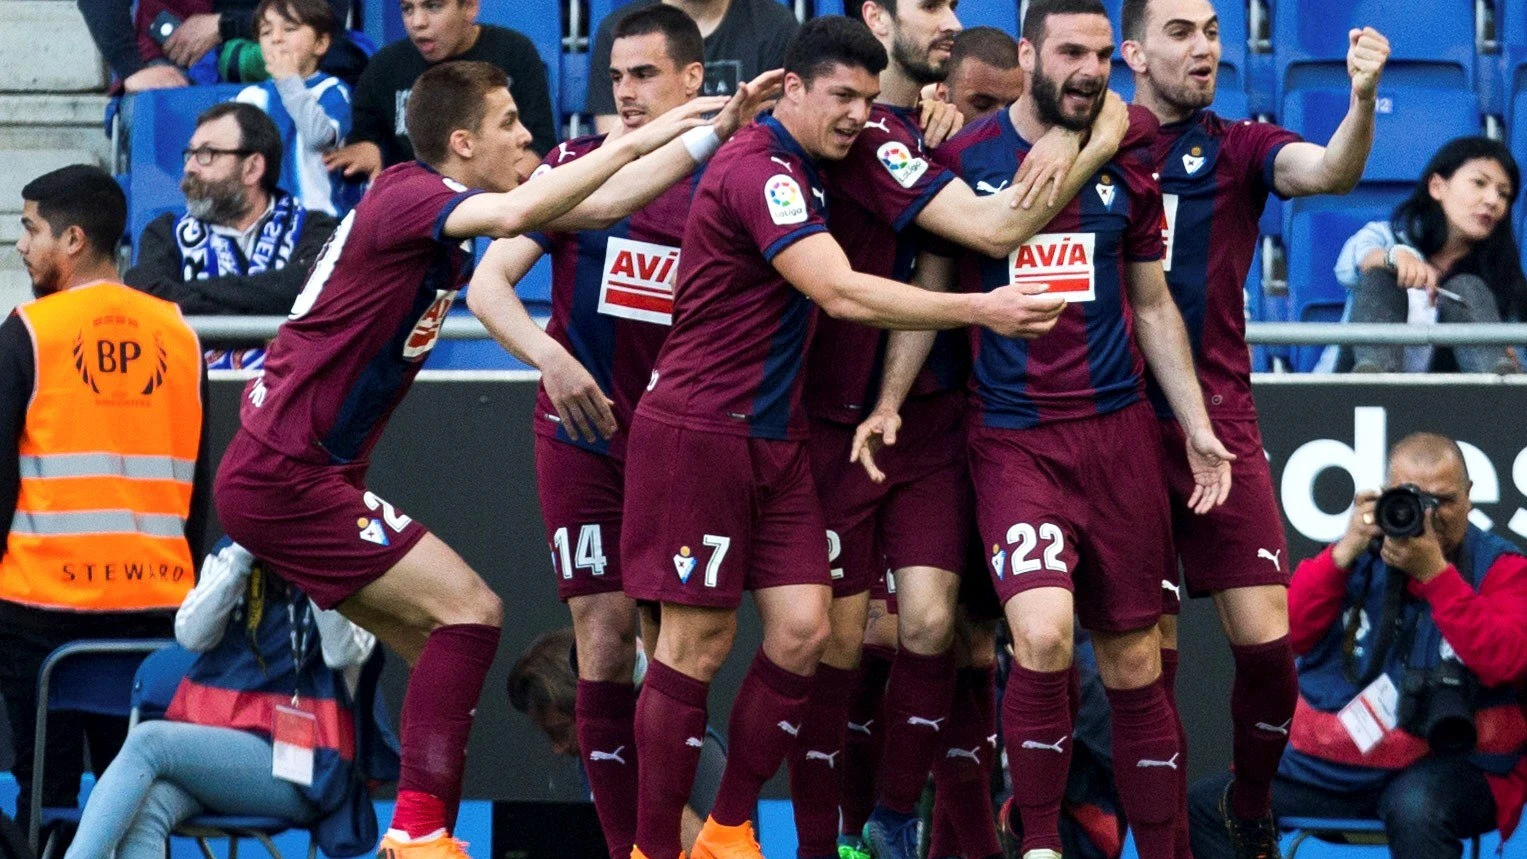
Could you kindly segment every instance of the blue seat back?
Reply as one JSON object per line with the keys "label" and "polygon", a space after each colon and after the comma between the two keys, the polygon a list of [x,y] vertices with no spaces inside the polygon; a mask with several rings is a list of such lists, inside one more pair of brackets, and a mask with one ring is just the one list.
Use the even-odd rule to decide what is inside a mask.
{"label": "blue seat back", "polygon": [[134,676],[131,697],[131,706],[140,719],[155,719],[162,718],[181,682],[197,658],[197,654],[175,644],[154,652],[142,661]]}
{"label": "blue seat back", "polygon": [[[1386,77],[1380,84],[1375,114],[1374,144],[1362,179],[1369,182],[1413,182],[1418,178],[1430,157],[1442,143],[1459,136],[1478,135],[1481,129],[1477,98],[1472,90],[1456,87],[1434,87],[1420,84],[1392,83]],[[1329,140],[1347,112],[1350,96],[1349,86],[1343,83],[1340,87],[1324,86],[1291,89],[1284,95],[1283,124],[1312,141],[1323,143]]]}
{"label": "blue seat back", "polygon": [[[163,646],[168,642],[156,641],[117,641],[105,642],[85,641],[72,643],[54,651],[48,659],[55,660],[50,673],[47,700],[38,704],[50,710],[70,710],[106,716],[127,717],[131,711],[134,676],[149,651]],[[117,651],[91,652],[93,647],[122,647]]]}
{"label": "blue seat back", "polygon": [[141,92],[133,96],[127,187],[129,239],[135,243],[147,223],[165,212],[181,212],[184,208],[184,199],[179,187],[183,172],[182,152],[186,148],[195,129],[197,115],[216,104],[234,98],[244,86],[239,84],[223,84]]}
{"label": "blue seat back", "polygon": [[1438,0],[1403,13],[1391,0],[1279,0],[1272,4],[1272,42],[1275,50],[1276,84],[1281,90],[1296,84],[1299,76],[1306,73],[1337,76],[1346,81],[1345,64],[1349,29],[1372,26],[1384,33],[1391,45],[1391,56],[1383,78],[1393,84],[1398,78],[1421,77],[1466,88],[1474,84],[1476,63],[1473,3]]}
{"label": "blue seat back", "polygon": [[560,130],[563,120],[563,107],[561,99],[563,42],[564,25],[561,0],[516,0],[509,2],[500,1],[480,3],[479,22],[508,28],[521,32],[532,40],[546,69],[551,104],[554,112],[554,127]]}
{"label": "blue seat back", "polygon": [[964,27],[990,26],[1016,36],[1019,32],[1018,3],[1014,0],[962,0],[956,13]]}

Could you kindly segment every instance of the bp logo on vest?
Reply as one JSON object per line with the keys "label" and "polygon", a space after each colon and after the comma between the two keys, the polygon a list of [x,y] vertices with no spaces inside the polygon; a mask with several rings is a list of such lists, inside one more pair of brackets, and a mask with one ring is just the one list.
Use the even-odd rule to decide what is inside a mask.
{"label": "bp logo on vest", "polygon": [[109,314],[93,319],[88,327],[80,330],[71,347],[74,366],[81,382],[103,398],[122,400],[150,396],[164,383],[168,367],[168,352],[159,331],[145,332],[137,318],[123,315]]}
{"label": "bp logo on vest", "polygon": [[914,157],[905,145],[898,141],[889,141],[877,149],[877,157],[896,182],[903,187],[911,187],[927,170],[927,163],[924,159]]}

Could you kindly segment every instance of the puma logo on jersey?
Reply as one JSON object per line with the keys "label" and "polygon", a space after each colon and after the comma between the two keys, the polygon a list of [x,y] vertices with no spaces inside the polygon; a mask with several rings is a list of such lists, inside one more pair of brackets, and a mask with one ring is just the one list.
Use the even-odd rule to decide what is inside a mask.
{"label": "puma logo on jersey", "polygon": [[770,156],[770,160],[781,165],[789,172],[793,173],[793,168],[790,163],[776,156]]}
{"label": "puma logo on jersey", "polygon": [[793,737],[797,737],[800,730],[800,724],[791,725],[788,721],[782,720],[776,724],[781,730]]}
{"label": "puma logo on jersey", "polygon": [[1033,740],[1026,740],[1021,744],[1020,748],[1034,750],[1046,750],[1053,751],[1057,753],[1064,753],[1062,746],[1068,736],[1064,736],[1053,743],[1049,744]]}
{"label": "puma logo on jersey", "polygon": [[1180,756],[1179,752],[1167,760],[1161,760],[1141,759],[1137,761],[1137,768],[1147,768],[1156,767],[1169,768],[1174,770],[1178,770],[1177,760]]}
{"label": "puma logo on jersey", "polygon": [[1291,718],[1278,727],[1265,722],[1257,722],[1254,727],[1257,729],[1273,733],[1281,734],[1285,737],[1289,735],[1289,729],[1291,725]]}
{"label": "puma logo on jersey", "polygon": [[247,396],[251,403],[257,408],[262,407],[268,394],[268,390],[263,383],[263,379],[257,379],[255,383],[250,389]]}
{"label": "puma logo on jersey", "polygon": [[869,720],[861,724],[850,721],[847,722],[847,729],[850,731],[861,733],[867,736],[872,735],[871,726],[874,720]]}
{"label": "puma logo on jersey", "polygon": [[1272,562],[1277,570],[1281,572],[1281,560],[1280,558],[1282,549],[1272,552],[1264,548],[1259,548],[1258,553],[1258,559],[1264,558]]}
{"label": "puma logo on jersey", "polygon": [[557,163],[560,164],[568,158],[573,157],[573,154],[565,142],[558,144],[558,152]]}
{"label": "puma logo on jersey", "polygon": [[886,120],[871,120],[864,123],[864,128],[876,128],[886,133],[890,131],[885,121]]}
{"label": "puma logo on jersey", "polygon": [[915,716],[907,717],[906,724],[913,726],[925,726],[930,727],[936,732],[940,730],[940,723],[946,720],[947,717],[931,720]]}
{"label": "puma logo on jersey", "polygon": [[978,764],[981,763],[978,754],[980,746],[970,749],[952,748],[947,751],[946,755],[946,759],[963,758],[968,759]]}
{"label": "puma logo on jersey", "polygon": [[842,750],[835,751],[830,754],[815,750],[807,750],[805,757],[806,761],[819,760],[825,762],[831,768],[835,768],[835,758]]}
{"label": "puma logo on jersey", "polygon": [[1174,597],[1180,598],[1180,588],[1176,583],[1166,580],[1162,580],[1162,585],[1163,589],[1171,592]]}
{"label": "puma logo on jersey", "polygon": [[812,186],[811,192],[821,206],[825,207],[826,203],[825,193],[818,188]]}
{"label": "puma logo on jersey", "polygon": [[611,752],[597,751],[592,751],[589,756],[590,762],[611,761],[617,762],[623,765],[627,763],[620,753],[625,749],[623,744]]}
{"label": "puma logo on jersey", "polygon": [[994,186],[984,180],[978,180],[975,185],[975,189],[978,193],[991,194],[996,194],[1005,188],[1008,184],[1008,180],[1002,180],[999,184]]}
{"label": "puma logo on jersey", "polygon": [[698,737],[690,737],[685,740],[685,745],[692,748],[700,748],[703,746],[703,742]]}

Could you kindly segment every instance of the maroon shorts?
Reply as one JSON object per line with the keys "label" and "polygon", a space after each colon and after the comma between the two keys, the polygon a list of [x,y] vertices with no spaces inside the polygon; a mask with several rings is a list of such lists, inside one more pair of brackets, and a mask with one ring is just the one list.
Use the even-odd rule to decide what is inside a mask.
{"label": "maroon shorts", "polygon": [[622,546],[625,592],[634,599],[694,606],[737,608],[744,591],[798,584],[831,584],[825,530],[804,442],[769,440],[681,428],[639,415],[632,424],[628,446]]}
{"label": "maroon shorts", "polygon": [[970,517],[968,480],[964,456],[963,399],[959,394],[946,394],[907,402],[897,444],[878,453],[875,460],[887,479],[881,484],[872,483],[859,463],[848,461],[856,427],[828,421],[813,421],[809,444],[813,471],[829,533],[829,550],[838,549],[831,562],[835,597],[871,591],[883,570],[923,566],[954,571],[962,570]]}
{"label": "maroon shorts", "polygon": [[620,460],[537,434],[535,438],[535,459],[538,493],[560,599],[622,591],[620,556],[624,465]]}
{"label": "maroon shorts", "polygon": [[379,578],[398,563],[427,532],[426,528],[363,487],[367,464],[321,465],[298,461],[265,445],[240,429],[223,455],[214,486],[215,501],[222,530],[285,580],[299,588],[323,609],[330,609]]}
{"label": "maroon shorts", "polygon": [[871,600],[881,600],[886,602],[888,614],[899,614],[899,605],[896,594],[894,572],[888,569],[883,571],[872,581],[869,592]]}
{"label": "maroon shorts", "polygon": [[988,568],[1002,604],[1020,592],[1041,587],[1061,587],[1074,591],[1077,614],[1085,628],[1118,633],[1148,627],[1157,621],[1162,609],[1161,583],[1171,577],[1173,563],[1170,510],[1162,469],[1157,422],[1148,404],[1142,402],[1105,415],[1016,430],[972,427],[969,436],[971,472],[976,491],[978,520]]}
{"label": "maroon shorts", "polygon": [[1265,585],[1289,585],[1291,573],[1287,555],[1286,538],[1258,425],[1254,420],[1215,421],[1214,430],[1222,442],[1237,458],[1232,464],[1232,488],[1226,501],[1206,515],[1197,515],[1186,506],[1195,484],[1186,459],[1184,432],[1174,419],[1159,422],[1172,510],[1174,538],[1189,596],[1198,597],[1233,588]]}

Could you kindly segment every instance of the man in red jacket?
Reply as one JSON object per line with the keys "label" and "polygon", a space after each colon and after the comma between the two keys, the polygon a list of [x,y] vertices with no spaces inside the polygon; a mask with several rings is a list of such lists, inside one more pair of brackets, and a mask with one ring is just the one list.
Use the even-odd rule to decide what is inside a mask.
{"label": "man in red jacket", "polygon": [[[1503,538],[1471,526],[1468,471],[1459,445],[1442,435],[1419,432],[1400,441],[1390,452],[1388,488],[1410,487],[1421,504],[1421,534],[1402,538],[1378,491],[1358,492],[1349,529],[1334,545],[1297,567],[1289,593],[1290,637],[1298,660],[1300,696],[1292,722],[1279,727],[1290,735],[1272,790],[1274,816],[1383,819],[1392,854],[1397,857],[1459,857],[1463,839],[1498,828],[1507,838],[1518,821],[1527,791],[1527,724],[1518,690],[1527,672],[1527,555]],[[1200,859],[1233,856],[1222,801],[1229,774],[1195,784],[1190,798],[1193,854]],[[1457,717],[1447,722],[1449,700],[1458,704]]]}

